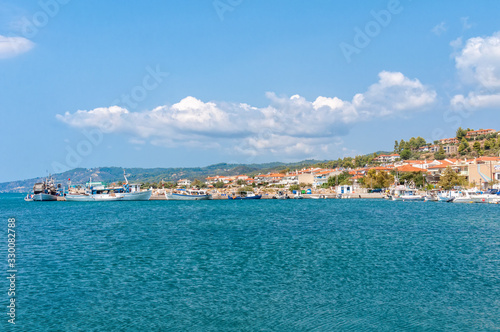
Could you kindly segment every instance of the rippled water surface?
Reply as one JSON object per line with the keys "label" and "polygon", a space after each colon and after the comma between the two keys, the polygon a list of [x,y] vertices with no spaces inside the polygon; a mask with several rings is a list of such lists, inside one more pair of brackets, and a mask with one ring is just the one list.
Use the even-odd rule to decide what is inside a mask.
{"label": "rippled water surface", "polygon": [[[15,217],[17,221],[17,313],[16,328],[20,331],[104,331],[108,330],[155,331],[311,331],[350,330],[354,331],[449,330],[461,331],[500,330],[500,206],[494,205],[355,200],[221,201],[176,202],[166,201],[132,202],[23,202],[22,195],[4,194],[0,196],[0,215],[2,219],[0,267],[4,276],[7,270],[7,217]],[[7,304],[8,281],[2,277],[0,284],[2,303]],[[0,329],[9,328],[4,304],[0,310]]]}

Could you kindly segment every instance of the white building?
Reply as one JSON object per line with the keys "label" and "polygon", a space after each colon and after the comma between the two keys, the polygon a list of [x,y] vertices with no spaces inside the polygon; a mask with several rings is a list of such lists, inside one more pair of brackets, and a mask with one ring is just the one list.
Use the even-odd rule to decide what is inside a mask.
{"label": "white building", "polygon": [[177,181],[177,185],[179,186],[183,186],[190,187],[191,185],[191,181],[188,179],[181,179]]}

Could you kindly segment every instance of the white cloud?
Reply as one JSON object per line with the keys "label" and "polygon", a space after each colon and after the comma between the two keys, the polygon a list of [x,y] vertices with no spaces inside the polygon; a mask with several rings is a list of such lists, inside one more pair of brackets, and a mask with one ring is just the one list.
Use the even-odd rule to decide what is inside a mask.
{"label": "white cloud", "polygon": [[22,37],[8,37],[0,35],[0,59],[8,58],[13,57],[28,51],[34,47],[34,43],[27,39]]}
{"label": "white cloud", "polygon": [[337,148],[338,138],[348,133],[350,127],[356,123],[384,117],[403,116],[424,110],[436,100],[436,92],[425,86],[417,79],[409,79],[399,72],[383,72],[379,73],[379,81],[368,88],[366,92],[355,95],[351,101],[346,101],[336,97],[318,97],[312,102],[299,95],[294,95],[290,98],[267,92],[270,105],[260,108],[243,103],[205,102],[190,96],[171,106],[161,106],[147,112],[132,112],[117,106],[98,108],[88,111],[67,112],[63,115],[57,115],[58,119],[75,128],[101,128],[104,132],[127,133],[135,139],[133,142],[148,140],[155,145],[172,146],[195,146],[209,148],[221,148],[250,155],[255,155],[268,153],[290,155],[312,156],[317,152]]}
{"label": "white cloud", "polygon": [[455,54],[456,67],[462,82],[472,90],[466,95],[460,94],[453,97],[451,101],[452,106],[456,107],[462,107],[474,109],[500,106],[500,33],[498,32],[491,36],[485,37],[476,37],[468,39],[464,47]]}
{"label": "white cloud", "polygon": [[443,34],[443,33],[447,31],[447,28],[445,22],[442,22],[432,28],[431,30],[435,35],[439,36]]}

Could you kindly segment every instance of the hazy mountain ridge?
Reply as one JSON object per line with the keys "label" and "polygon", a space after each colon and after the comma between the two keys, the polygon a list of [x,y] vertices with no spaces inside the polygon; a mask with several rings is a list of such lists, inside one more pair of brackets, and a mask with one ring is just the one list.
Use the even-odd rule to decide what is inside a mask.
{"label": "hazy mountain ridge", "polygon": [[[305,160],[300,162],[290,163],[275,162],[258,164],[232,164],[222,163],[211,165],[204,167],[180,168],[126,168],[126,173],[130,182],[158,182],[162,180],[167,181],[176,181],[182,178],[195,179],[203,180],[209,176],[221,175],[226,176],[243,174],[254,175],[260,173],[265,173],[282,169],[289,167],[303,167],[312,165],[325,161],[313,160]],[[91,176],[93,181],[101,181],[109,183],[114,182],[123,181],[123,167],[98,167],[89,169],[83,168],[79,168],[53,175],[57,183],[61,183],[66,184],[69,178],[73,184],[84,184]],[[31,191],[34,184],[43,180],[43,177],[0,183],[0,192],[27,192]]]}

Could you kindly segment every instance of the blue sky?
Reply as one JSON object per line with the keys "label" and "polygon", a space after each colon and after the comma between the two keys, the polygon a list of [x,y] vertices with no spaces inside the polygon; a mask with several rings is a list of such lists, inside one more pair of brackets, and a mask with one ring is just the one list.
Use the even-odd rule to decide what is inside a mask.
{"label": "blue sky", "polygon": [[0,1],[0,76],[1,146],[0,182],[28,178],[77,167],[115,166],[132,167],[202,166],[220,162],[250,163],[272,161],[294,161],[308,158],[329,159],[392,149],[395,140],[420,135],[429,141],[454,135],[457,126],[499,129],[500,85],[500,3],[496,1],[469,2],[397,1],[273,1],[221,0],[124,2],[63,0],[19,1]]}

